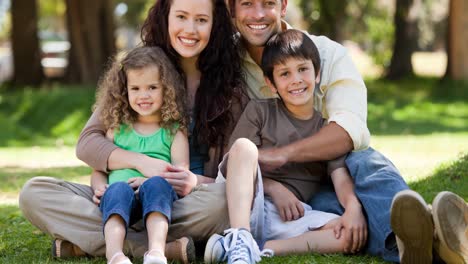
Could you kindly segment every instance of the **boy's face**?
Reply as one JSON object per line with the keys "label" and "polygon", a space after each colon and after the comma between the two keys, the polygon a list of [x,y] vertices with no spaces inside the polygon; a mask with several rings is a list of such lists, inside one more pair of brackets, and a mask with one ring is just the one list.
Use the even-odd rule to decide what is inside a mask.
{"label": "boy's face", "polygon": [[[274,65],[273,74],[274,84],[266,77],[266,81],[270,88],[274,93],[277,92],[289,110],[291,110],[298,107],[305,106],[313,106],[313,99],[315,84],[320,82],[320,76],[316,76],[314,67],[312,62],[310,59],[294,58],[290,58],[284,62],[286,63]],[[314,109],[311,107],[310,110]]]}
{"label": "boy's face", "polygon": [[248,45],[259,46],[264,46],[265,44],[272,35],[281,31],[281,19],[286,15],[286,10],[287,0],[235,0],[234,22],[236,27],[242,36],[247,42]]}

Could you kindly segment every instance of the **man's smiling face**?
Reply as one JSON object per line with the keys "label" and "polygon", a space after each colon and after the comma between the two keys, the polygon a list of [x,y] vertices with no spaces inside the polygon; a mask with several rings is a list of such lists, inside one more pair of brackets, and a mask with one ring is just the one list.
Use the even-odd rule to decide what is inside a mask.
{"label": "man's smiling face", "polygon": [[287,0],[235,0],[234,22],[243,39],[245,40],[247,45],[258,46],[264,46],[270,37],[281,30],[281,19],[286,15],[286,10]]}

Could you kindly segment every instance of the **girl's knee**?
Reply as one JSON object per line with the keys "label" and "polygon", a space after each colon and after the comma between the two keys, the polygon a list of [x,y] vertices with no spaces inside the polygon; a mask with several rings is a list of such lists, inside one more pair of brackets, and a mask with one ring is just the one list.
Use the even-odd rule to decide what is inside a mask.
{"label": "girl's knee", "polygon": [[251,141],[249,139],[243,138],[238,138],[233,144],[229,152],[230,154],[228,155],[232,156],[234,155],[241,156],[247,158],[251,158],[257,160],[258,158],[258,149],[256,145]]}
{"label": "girl's knee", "polygon": [[143,183],[140,188],[140,195],[145,194],[143,193],[155,192],[161,194],[167,194],[169,195],[172,191],[173,193],[173,188],[169,183],[167,180],[162,177],[158,176],[155,176],[150,178]]}
{"label": "girl's knee", "polygon": [[142,188],[144,186],[151,186],[151,188],[157,187],[160,188],[167,188],[171,186],[168,182],[167,180],[160,176],[156,176],[149,178],[142,184]]}

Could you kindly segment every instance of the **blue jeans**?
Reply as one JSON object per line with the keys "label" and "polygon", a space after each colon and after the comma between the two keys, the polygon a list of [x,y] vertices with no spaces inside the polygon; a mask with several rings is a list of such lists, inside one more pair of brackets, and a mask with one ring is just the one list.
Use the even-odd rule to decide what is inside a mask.
{"label": "blue jeans", "polygon": [[[409,188],[394,165],[385,157],[380,153],[369,147],[367,150],[356,152],[351,152],[346,159],[346,164],[348,168],[355,185],[355,192],[363,207],[368,223],[368,233],[366,253],[382,257],[385,261],[399,262],[398,250],[395,243],[395,238],[390,225],[390,209],[393,197],[398,192]],[[319,193],[315,194],[309,203],[313,209],[342,215],[344,211],[337,198],[332,186],[325,186]]]}
{"label": "blue jeans", "polygon": [[127,228],[141,219],[143,219],[146,226],[146,218],[149,213],[158,212],[167,217],[169,224],[170,222],[173,201],[177,200],[177,195],[170,184],[163,177],[152,177],[147,180],[141,185],[137,195],[127,182],[117,182],[110,185],[101,199],[100,208],[103,215],[103,227],[111,215],[116,214],[122,217]]}

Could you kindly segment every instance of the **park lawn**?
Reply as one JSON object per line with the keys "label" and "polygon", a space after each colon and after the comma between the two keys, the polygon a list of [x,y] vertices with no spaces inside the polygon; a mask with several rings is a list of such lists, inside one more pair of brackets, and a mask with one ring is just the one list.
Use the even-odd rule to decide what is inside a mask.
{"label": "park lawn", "polygon": [[[105,263],[105,258],[61,260],[55,260],[50,257],[51,240],[24,219],[17,205],[17,196],[22,185],[30,178],[37,175],[45,175],[88,184],[90,169],[74,158],[74,145],[80,131],[90,114],[94,98],[94,90],[89,87],[66,87],[53,85],[39,89],[28,88],[11,91],[0,87],[0,121],[3,125],[0,131],[0,263]],[[389,157],[400,170],[411,187],[421,194],[430,203],[438,192],[444,190],[453,191],[468,201],[468,122],[467,88],[468,83],[443,83],[431,78],[414,78],[397,82],[390,82],[379,80],[367,80],[369,106],[368,111],[368,126],[373,136],[371,145]],[[279,257],[264,259],[263,263],[385,263],[378,258],[367,256],[344,256],[340,254]],[[141,263],[141,259],[137,259],[134,263]]]}
{"label": "park lawn", "polygon": [[[0,205],[0,263],[105,263],[105,258],[90,259],[86,258],[66,260],[66,261],[53,259],[50,254],[51,244],[51,239],[27,222],[22,215],[17,205]],[[455,192],[468,201],[468,152],[457,159],[437,167],[432,174],[410,183],[411,188],[421,193],[424,198],[429,202],[433,199],[438,192],[444,190],[449,190]],[[70,180],[78,179],[89,172],[89,169],[85,167],[71,167],[67,168],[55,168],[31,170],[29,176],[19,177],[11,177],[16,173],[4,168],[0,168],[0,174],[3,179],[8,178],[13,178],[8,181],[1,181],[0,186],[0,190],[9,190],[16,189],[17,192],[21,185],[17,182],[22,182],[31,176],[39,174],[50,175],[57,177],[62,177],[62,175],[68,175],[65,179]],[[321,255],[312,254],[303,256],[275,257],[271,259],[264,259],[261,263],[366,263],[385,263],[378,258],[367,256],[346,256],[339,254]],[[141,259],[137,259],[136,263],[141,263]],[[5,187],[5,185],[17,186],[15,187]],[[26,171],[18,171],[20,174]]]}

